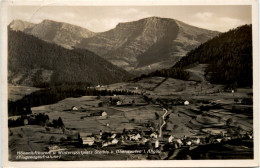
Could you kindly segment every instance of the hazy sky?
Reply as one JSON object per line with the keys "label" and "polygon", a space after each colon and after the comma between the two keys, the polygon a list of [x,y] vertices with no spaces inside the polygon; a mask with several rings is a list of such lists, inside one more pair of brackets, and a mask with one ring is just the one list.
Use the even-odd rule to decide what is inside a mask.
{"label": "hazy sky", "polygon": [[241,25],[252,23],[251,12],[251,6],[244,6],[240,5],[234,6],[213,6],[203,6],[198,6],[105,6],[40,6],[11,6],[9,9],[8,19],[9,23],[14,19],[19,19],[35,23],[38,23],[45,19],[65,22],[81,26],[95,32],[99,32],[106,31],[116,26],[120,22],[125,22],[138,20],[147,17],[154,16],[170,18],[176,19],[195,26],[212,30],[215,30],[223,32]]}

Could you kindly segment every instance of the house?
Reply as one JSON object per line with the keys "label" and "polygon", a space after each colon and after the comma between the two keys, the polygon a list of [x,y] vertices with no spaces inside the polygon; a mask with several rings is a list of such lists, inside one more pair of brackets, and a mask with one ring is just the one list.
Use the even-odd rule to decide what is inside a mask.
{"label": "house", "polygon": [[184,105],[189,105],[189,101],[186,100],[184,103]]}
{"label": "house", "polygon": [[111,134],[113,135],[109,138],[114,138],[112,139],[116,138],[116,135],[118,134],[113,133],[115,134]]}
{"label": "house", "polygon": [[102,142],[102,147],[105,147],[111,145],[111,142],[104,142],[103,144]]}
{"label": "house", "polygon": [[154,148],[159,148],[160,142],[159,144],[159,140],[155,139],[157,140],[152,141],[152,146],[153,144]]}
{"label": "house", "polygon": [[101,116],[104,116],[102,117],[107,116],[107,114],[104,110],[102,113],[101,111]]}
{"label": "house", "polygon": [[71,109],[73,111],[78,111],[78,108],[76,106],[72,106]]}
{"label": "house", "polygon": [[180,147],[184,144],[183,143],[181,139],[177,139],[176,142],[179,148]]}
{"label": "house", "polygon": [[175,149],[179,148],[178,143],[174,142],[174,149]]}
{"label": "house", "polygon": [[121,101],[117,101],[116,104],[118,106],[122,104],[122,102]]}
{"label": "house", "polygon": [[219,138],[215,139],[215,141],[219,143],[223,140],[221,138]]}
{"label": "house", "polygon": [[95,142],[95,138],[93,137],[82,137],[81,139],[82,145],[87,145],[92,146]]}
{"label": "house", "polygon": [[157,138],[159,136],[154,132],[149,136],[152,138]]}
{"label": "house", "polygon": [[197,145],[201,144],[200,143],[200,139],[198,138],[193,139],[191,140],[192,144]]}
{"label": "house", "polygon": [[47,147],[49,152],[55,152],[59,151],[66,150],[65,148],[60,148],[59,146],[55,145],[56,146],[51,146]]}
{"label": "house", "polygon": [[171,134],[168,138],[168,142],[171,143],[173,142],[174,138]]}
{"label": "house", "polygon": [[119,141],[117,139],[113,139],[111,142],[111,144],[117,144]]}
{"label": "house", "polygon": [[222,140],[227,141],[231,140],[231,137],[227,136],[222,138],[224,139]]}
{"label": "house", "polygon": [[186,144],[187,146],[191,146],[192,142],[191,141],[187,141]]}
{"label": "house", "polygon": [[107,114],[105,111],[96,111],[94,112],[93,112],[89,115],[92,116],[100,116],[104,117],[108,115]]}
{"label": "house", "polygon": [[138,133],[139,134],[135,134],[129,135],[129,139],[131,140],[138,141],[141,137],[142,136]]}
{"label": "house", "polygon": [[92,133],[79,133],[78,135],[78,139],[81,144],[83,145],[87,145],[92,146],[94,144],[95,140],[95,138]]}

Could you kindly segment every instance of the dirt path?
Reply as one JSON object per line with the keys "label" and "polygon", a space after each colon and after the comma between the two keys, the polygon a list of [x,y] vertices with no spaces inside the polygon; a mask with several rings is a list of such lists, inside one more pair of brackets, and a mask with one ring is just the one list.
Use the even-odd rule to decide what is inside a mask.
{"label": "dirt path", "polygon": [[163,111],[165,111],[165,112],[162,116],[163,123],[160,127],[160,133],[159,137],[163,136],[162,135],[162,129],[163,127],[166,123],[165,119],[164,119],[166,115],[168,112],[168,110],[164,108],[163,107]]}

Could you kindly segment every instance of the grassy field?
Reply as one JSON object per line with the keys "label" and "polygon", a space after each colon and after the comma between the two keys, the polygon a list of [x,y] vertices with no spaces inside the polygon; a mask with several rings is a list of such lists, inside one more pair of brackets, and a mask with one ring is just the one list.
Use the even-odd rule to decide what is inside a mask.
{"label": "grassy field", "polygon": [[39,90],[39,88],[24,86],[20,86],[8,85],[8,100],[11,101],[15,101],[21,99],[26,95],[30,95],[29,94],[38,90]]}

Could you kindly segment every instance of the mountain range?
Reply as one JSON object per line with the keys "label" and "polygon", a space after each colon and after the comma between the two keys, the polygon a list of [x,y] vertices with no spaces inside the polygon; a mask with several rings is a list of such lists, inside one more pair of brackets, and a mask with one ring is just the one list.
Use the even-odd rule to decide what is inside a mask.
{"label": "mountain range", "polygon": [[70,49],[76,48],[85,49],[91,51],[117,66],[129,71],[137,74],[146,73],[156,70],[173,66],[178,61],[190,50],[219,34],[219,32],[198,28],[176,20],[167,18],[150,17],[131,22],[120,23],[113,29],[100,33],[95,33],[84,28],[66,23],[44,20],[38,24],[34,24],[18,20],[14,20],[9,26],[11,30],[18,30],[37,37],[45,41],[57,44]]}
{"label": "mountain range", "polygon": [[85,38],[78,44],[75,47],[87,49],[94,52],[114,64],[128,71],[141,72],[147,72],[169,67],[173,65],[190,50],[196,47],[202,43],[219,34],[218,32],[195,27],[173,19],[154,17],[147,18],[136,21],[124,23],[119,23],[115,28],[105,32],[97,34],[97,35],[90,38]]}

